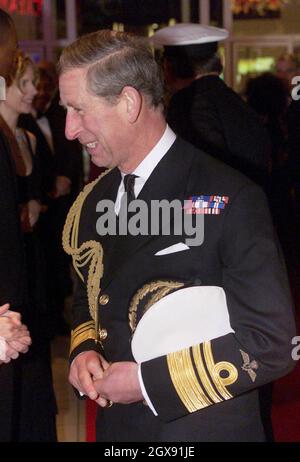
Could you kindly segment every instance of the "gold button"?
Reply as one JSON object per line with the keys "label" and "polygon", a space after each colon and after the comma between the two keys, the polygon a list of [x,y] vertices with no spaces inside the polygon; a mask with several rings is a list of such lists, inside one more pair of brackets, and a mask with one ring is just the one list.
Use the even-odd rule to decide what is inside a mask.
{"label": "gold button", "polygon": [[106,329],[102,329],[99,331],[99,335],[100,341],[104,341],[107,338],[108,334]]}
{"label": "gold button", "polygon": [[101,295],[99,299],[100,306],[101,305],[103,306],[108,304],[109,300],[109,296],[106,294],[102,295]]}

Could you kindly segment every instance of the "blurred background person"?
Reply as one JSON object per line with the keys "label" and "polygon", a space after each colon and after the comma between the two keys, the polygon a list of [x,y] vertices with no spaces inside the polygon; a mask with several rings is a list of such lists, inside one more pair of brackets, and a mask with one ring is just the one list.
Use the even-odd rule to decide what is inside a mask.
{"label": "blurred background person", "polygon": [[44,61],[39,64],[39,77],[37,85],[37,92],[34,98],[32,114],[20,117],[19,124],[36,135],[37,143],[37,152],[41,160],[42,180],[43,188],[42,193],[43,201],[47,207],[47,212],[41,217],[41,232],[46,254],[47,268],[47,288],[48,300],[52,307],[48,325],[52,336],[69,334],[69,327],[64,312],[66,298],[71,295],[73,288],[70,267],[70,258],[62,251],[61,240],[63,226],[69,209],[83,185],[83,170],[82,149],[78,142],[66,140],[64,132],[65,122],[65,111],[59,104],[58,83],[55,64]]}
{"label": "blurred background person", "polygon": [[[16,180],[16,165],[21,166],[19,149],[15,139],[11,134],[5,122],[0,118],[0,305],[10,304],[11,310],[22,313],[25,297],[25,269],[22,236],[19,215]],[[6,364],[2,364],[0,370],[0,442],[7,442],[16,441],[19,436],[20,408],[19,392],[20,386],[20,369],[18,360]],[[7,84],[11,83],[9,77],[13,70],[17,45],[17,37],[15,28],[11,18],[4,10],[0,9],[0,74],[5,80]],[[26,328],[24,328],[24,343],[16,343],[12,345],[21,352],[26,352],[30,343],[30,338]],[[2,311],[1,316],[7,316],[7,310],[4,315]],[[1,108],[5,101],[0,101]]]}
{"label": "blurred background person", "polygon": [[288,101],[286,97],[286,87],[284,81],[271,73],[265,73],[257,77],[249,80],[246,87],[246,95],[248,103],[258,114],[262,123],[266,128],[269,134],[271,142],[271,171],[268,194],[271,210],[277,229],[281,238],[288,223],[292,210],[290,195],[290,190],[291,186],[288,169],[287,136],[287,123],[286,119],[288,106]]}
{"label": "blurred background person", "polygon": [[[22,171],[17,170],[18,197],[24,242],[27,280],[27,298],[23,308],[23,317],[29,327],[33,341],[32,349],[21,361],[20,415],[19,441],[56,441],[56,405],[52,382],[50,350],[50,339],[47,332],[48,310],[45,281],[45,260],[40,243],[38,223],[41,211],[40,192],[40,180],[38,158],[35,152],[36,142],[34,135],[23,129],[17,127],[18,120],[20,113],[31,113],[33,99],[37,91],[35,85],[37,74],[34,64],[30,58],[18,51],[15,71],[7,91],[6,99],[0,107],[0,113],[16,140],[18,145],[22,163],[24,167]],[[33,391],[35,396],[33,401],[32,397]]]}
{"label": "blurred background person", "polygon": [[296,55],[289,53],[283,53],[278,59],[275,66],[275,76],[281,79],[285,87],[288,100],[291,102],[291,95],[290,95],[292,87],[292,82],[293,78],[298,74],[299,68],[300,63]]}
{"label": "blurred background person", "polygon": [[294,64],[297,67],[293,77],[299,76],[298,77],[295,89],[293,84],[290,85],[290,98],[291,102],[287,112],[287,126],[288,138],[287,143],[289,163],[289,169],[292,182],[294,200],[295,214],[298,230],[300,226],[300,89],[299,85],[300,81],[300,61],[293,60]]}
{"label": "blurred background person", "polygon": [[259,184],[266,187],[269,173],[270,147],[268,135],[255,113],[246,104],[232,89],[227,86],[221,78],[223,67],[218,51],[218,43],[229,36],[226,30],[214,27],[183,23],[163,28],[156,32],[152,38],[154,45],[164,47],[163,62],[167,85],[173,94],[167,108],[167,121],[175,132],[194,145],[242,172]]}

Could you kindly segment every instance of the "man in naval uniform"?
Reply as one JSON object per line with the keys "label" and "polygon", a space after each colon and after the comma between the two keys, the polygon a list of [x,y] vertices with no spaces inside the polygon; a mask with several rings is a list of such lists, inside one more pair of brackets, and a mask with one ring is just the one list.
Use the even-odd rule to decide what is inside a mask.
{"label": "man in naval uniform", "polygon": [[[73,308],[73,314],[69,380],[81,396],[85,395],[99,404],[97,418],[97,441],[111,442],[132,441],[265,441],[258,400],[258,387],[276,379],[292,370],[291,341],[295,332],[292,305],[285,268],[262,190],[243,175],[177,137],[166,123],[162,108],[163,86],[158,68],[147,45],[139,39],[126,34],[103,30],[80,38],[64,50],[60,59],[60,96],[66,111],[66,135],[68,139],[77,139],[85,146],[96,165],[110,168],[102,177],[87,186],[71,208],[64,228],[63,241],[65,251],[72,256],[78,279]],[[131,349],[132,334],[143,313],[148,296],[182,286],[217,287],[225,292],[232,331],[213,339],[199,342],[138,364],[134,359]],[[144,232],[139,235],[104,232],[101,220],[112,202],[114,223],[120,222],[124,208],[125,190],[129,201],[137,198],[150,208],[155,200],[180,201],[184,213],[204,216],[204,241],[195,246],[187,240],[187,232],[154,233]],[[153,335],[153,344],[160,340]]]}

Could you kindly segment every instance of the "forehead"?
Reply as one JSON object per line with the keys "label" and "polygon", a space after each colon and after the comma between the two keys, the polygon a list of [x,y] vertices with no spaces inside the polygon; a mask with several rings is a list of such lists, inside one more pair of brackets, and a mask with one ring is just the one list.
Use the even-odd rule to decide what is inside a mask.
{"label": "forehead", "polygon": [[60,75],[59,80],[59,86],[61,98],[64,103],[72,103],[68,100],[72,100],[80,96],[88,96],[88,93],[86,89],[86,83],[87,69],[78,68],[67,71]]}
{"label": "forehead", "polygon": [[24,70],[24,71],[20,77],[20,79],[26,78],[34,76],[34,69],[32,65],[31,64],[27,64]]}

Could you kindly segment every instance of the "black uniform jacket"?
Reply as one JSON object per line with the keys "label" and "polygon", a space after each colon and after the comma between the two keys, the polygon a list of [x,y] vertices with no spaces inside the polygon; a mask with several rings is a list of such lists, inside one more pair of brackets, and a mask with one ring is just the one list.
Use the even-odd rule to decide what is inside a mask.
{"label": "black uniform jacket", "polygon": [[270,140],[266,131],[260,122],[256,114],[242,99],[217,76],[211,75],[194,80],[191,85],[175,93],[169,104],[167,117],[169,125],[179,135],[194,145],[242,172],[259,184],[265,186],[270,160]]}
{"label": "black uniform jacket", "polygon": [[[98,412],[97,437],[99,441],[264,441],[257,396],[257,387],[274,380],[290,371],[293,366],[291,355],[291,339],[295,331],[292,305],[285,268],[272,224],[265,197],[261,189],[241,174],[200,151],[178,137],[174,144],[153,171],[138,197],[150,204],[151,199],[184,200],[194,196],[210,196],[210,202],[221,198],[225,205],[218,214],[207,214],[204,218],[204,242],[199,246],[190,246],[189,250],[158,256],[157,252],[179,242],[185,242],[186,235],[152,236],[98,237],[96,230],[96,222],[100,215],[96,210],[97,202],[103,199],[115,200],[120,181],[119,169],[114,169],[101,180],[87,196],[81,211],[78,244],[91,240],[101,241],[104,251],[104,272],[101,282],[101,294],[99,306],[99,316],[102,329],[106,329],[108,334],[103,343],[104,354],[108,361],[132,361],[131,344],[131,331],[128,318],[128,309],[133,296],[145,284],[158,280],[172,280],[209,286],[221,286],[226,294],[231,325],[235,332],[184,350],[143,363],[141,369],[145,388],[157,412],[157,418],[143,402],[126,405],[115,404],[110,408]],[[85,283],[79,281],[75,296],[71,353],[71,359],[84,350],[95,349],[93,324],[88,307]],[[82,271],[86,282],[88,266]]]}

